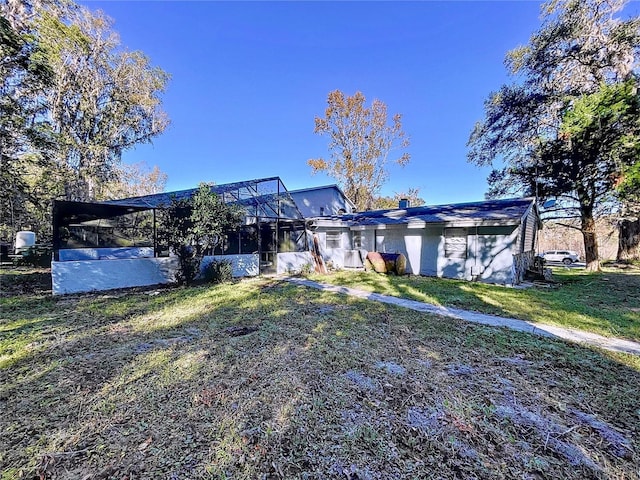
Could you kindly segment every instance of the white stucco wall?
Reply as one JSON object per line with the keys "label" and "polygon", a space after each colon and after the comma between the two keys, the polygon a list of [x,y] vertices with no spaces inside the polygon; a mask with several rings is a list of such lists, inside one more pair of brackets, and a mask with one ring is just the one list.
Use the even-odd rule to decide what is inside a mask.
{"label": "white stucco wall", "polygon": [[415,229],[403,225],[382,229],[363,231],[363,239],[368,239],[367,243],[375,245],[375,251],[390,253],[402,253],[407,259],[407,272],[421,275],[484,281],[492,283],[510,284],[514,282],[513,271],[513,255],[516,251],[518,230],[515,226],[510,234],[500,235],[480,235],[476,237],[474,228],[467,229],[467,258],[446,258],[445,247],[444,226],[432,226]]}
{"label": "white stucco wall", "polygon": [[[77,293],[162,284],[175,283],[175,274],[178,268],[178,257],[161,257],[159,258],[140,258],[64,261],[52,262],[52,289],[54,295]],[[259,275],[259,258],[257,254],[214,256],[204,258],[201,266],[201,270],[209,263],[215,259],[231,260],[233,277],[255,276]]]}
{"label": "white stucco wall", "polygon": [[[518,229],[517,228],[509,235],[478,235],[478,264],[482,267],[479,279],[491,283],[510,284],[514,284],[514,271],[513,267],[514,261],[513,255],[517,252]],[[469,244],[475,246],[475,235],[469,235]]]}
{"label": "white stucco wall", "polygon": [[444,234],[440,236],[437,276],[470,280],[479,280],[491,283],[510,284],[514,283],[513,272],[513,256],[519,229],[515,228],[511,234],[503,235],[475,235],[475,228],[469,228],[467,232],[467,258],[446,258],[444,245],[445,241]]}
{"label": "white stucco wall", "polygon": [[[327,233],[324,231],[315,231],[310,235],[311,249],[313,244],[313,236],[317,237],[321,255],[326,265],[330,263],[333,268],[341,269],[344,268],[344,253],[345,249],[350,249],[350,236],[348,230],[345,229],[339,232],[341,248],[327,248]],[[336,229],[330,229],[331,232],[336,232]],[[278,271],[280,271],[280,267],[278,265]]]}
{"label": "white stucco wall", "polygon": [[220,255],[204,257],[201,266],[201,271],[210,263],[214,260],[226,260],[231,262],[232,266],[232,277],[245,277],[256,276],[260,274],[259,265],[259,254],[239,254],[237,255]]}
{"label": "white stucco wall", "polygon": [[339,190],[332,186],[328,186],[323,188],[289,192],[296,203],[299,209],[305,218],[321,216],[338,215],[341,209],[347,213],[351,213],[351,206],[347,203]]}
{"label": "white stucco wall", "polygon": [[309,265],[312,271],[313,269],[313,259],[311,252],[305,251],[307,252],[293,252],[277,253],[277,274],[298,273],[302,272],[305,265]]}
{"label": "white stucco wall", "polygon": [[52,262],[51,272],[52,276],[52,290],[55,295],[107,290],[121,288],[171,283],[175,281],[175,272],[178,266],[177,257],[165,257],[163,258],[147,258],[75,261]]}
{"label": "white stucco wall", "polygon": [[59,249],[59,261],[95,260],[104,259],[115,259],[148,258],[154,257],[154,251],[153,247],[121,247],[117,248],[90,248],[68,249]]}
{"label": "white stucco wall", "polygon": [[421,273],[421,267],[423,251],[422,245],[425,241],[425,229],[413,229],[402,226],[391,229],[379,230],[375,232],[377,251],[385,253],[401,253],[406,257],[407,261],[406,272],[418,275]]}

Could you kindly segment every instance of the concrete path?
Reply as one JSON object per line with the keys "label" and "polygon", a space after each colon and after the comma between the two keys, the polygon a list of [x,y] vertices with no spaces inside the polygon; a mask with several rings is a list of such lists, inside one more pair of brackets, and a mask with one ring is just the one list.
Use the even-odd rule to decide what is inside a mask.
{"label": "concrete path", "polygon": [[544,324],[537,324],[532,322],[511,318],[507,318],[459,309],[440,306],[346,287],[332,285],[295,277],[288,277],[284,280],[292,283],[308,287],[347,295],[378,302],[391,304],[414,310],[463,320],[488,326],[502,327],[548,337],[555,337],[577,343],[582,343],[613,351],[627,353],[640,356],[640,343],[612,337],[606,337],[596,334],[579,330],[570,329]]}

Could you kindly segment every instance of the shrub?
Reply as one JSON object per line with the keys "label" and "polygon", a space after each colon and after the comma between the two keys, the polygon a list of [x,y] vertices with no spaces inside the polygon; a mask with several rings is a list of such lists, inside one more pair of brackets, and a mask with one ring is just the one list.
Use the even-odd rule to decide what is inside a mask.
{"label": "shrub", "polygon": [[51,267],[52,254],[52,250],[50,246],[34,245],[22,252],[22,257],[17,260],[16,262],[18,266]]}
{"label": "shrub", "polygon": [[203,271],[204,280],[211,283],[224,283],[232,280],[232,265],[230,261],[226,260],[214,260],[206,266]]}

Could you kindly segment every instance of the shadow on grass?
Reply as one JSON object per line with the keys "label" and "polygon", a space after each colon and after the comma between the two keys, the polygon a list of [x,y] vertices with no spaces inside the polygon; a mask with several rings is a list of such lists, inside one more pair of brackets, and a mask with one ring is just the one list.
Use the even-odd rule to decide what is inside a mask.
{"label": "shadow on grass", "polygon": [[[70,332],[60,323],[46,325],[56,330],[41,339],[43,353],[0,372],[2,417],[0,421],[1,464],[17,478],[21,468],[25,477],[80,478],[102,472],[104,477],[219,478],[345,478],[345,470],[358,477],[385,478],[428,477],[436,468],[444,476],[488,477],[545,475],[554,478],[582,478],[597,475],[599,469],[612,476],[631,476],[638,459],[636,443],[631,444],[629,456],[616,454],[595,427],[581,424],[572,410],[597,415],[600,425],[612,425],[629,438],[638,438],[636,413],[640,392],[628,386],[640,383],[640,372],[623,364],[620,357],[527,335],[484,328],[402,309],[266,280],[253,280],[231,285],[164,290],[155,296],[127,295],[117,298],[77,297],[54,305],[78,329]],[[246,335],[235,335],[239,326],[258,327]]]}
{"label": "shadow on grass", "polygon": [[582,271],[568,271],[555,273],[557,283],[548,287],[533,287],[525,289],[508,288],[487,284],[428,277],[400,277],[366,273],[366,274],[341,273],[319,278],[320,281],[364,289],[375,292],[424,302],[535,322],[553,324],[564,327],[585,330],[609,336],[617,336],[640,341],[640,309],[634,309],[634,305],[640,305],[640,275],[614,271],[594,274]]}

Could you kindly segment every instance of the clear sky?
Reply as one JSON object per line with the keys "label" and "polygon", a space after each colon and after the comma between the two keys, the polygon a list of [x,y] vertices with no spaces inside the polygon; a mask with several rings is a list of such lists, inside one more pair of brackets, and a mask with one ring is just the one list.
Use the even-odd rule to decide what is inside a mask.
{"label": "clear sky", "polygon": [[101,9],[114,20],[123,45],[130,50],[141,50],[172,77],[162,105],[172,121],[166,132],[149,144],[124,154],[125,162],[145,161],[168,173],[167,191],[195,187],[201,180],[222,183],[279,175],[289,190],[336,182],[326,175],[312,175],[307,159],[328,156],[328,138],[313,134],[315,116],[323,114],[328,93],[337,88],[350,95],[360,90],[369,101],[376,97],[386,103],[390,114],[402,113],[404,129],[411,138],[411,163],[404,168],[394,167],[382,194],[389,195],[416,186],[428,204],[483,200],[488,170],[466,163],[466,144],[473,125],[483,117],[483,102],[491,92],[509,80],[503,62],[506,51],[524,43],[540,25],[540,1],[327,2],[83,1],[91,10]]}

